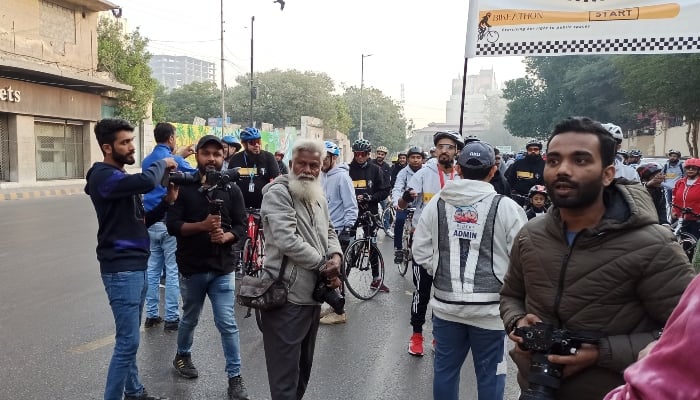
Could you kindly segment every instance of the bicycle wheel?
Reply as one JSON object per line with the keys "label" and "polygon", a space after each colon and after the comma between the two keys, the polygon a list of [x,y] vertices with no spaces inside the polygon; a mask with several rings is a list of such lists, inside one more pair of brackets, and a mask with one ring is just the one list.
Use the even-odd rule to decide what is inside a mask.
{"label": "bicycle wheel", "polygon": [[394,238],[394,228],[396,216],[395,215],[395,211],[392,207],[388,206],[382,213],[381,218],[381,225],[384,232],[387,237]]}
{"label": "bicycle wheel", "polygon": [[681,246],[689,261],[692,263],[696,245],[698,240],[692,235],[688,233],[684,232],[680,232],[677,237],[677,241]]}
{"label": "bicycle wheel", "polygon": [[495,31],[489,30],[486,34],[486,38],[488,42],[493,43],[497,42],[499,38],[499,33]]}
{"label": "bicycle wheel", "polygon": [[398,269],[401,276],[405,276],[407,272],[409,263],[410,263],[412,258],[411,245],[411,221],[407,219],[402,235],[402,244],[403,258],[401,263],[397,264]]}
{"label": "bicycle wheel", "polygon": [[[357,240],[349,245],[346,254],[345,264],[343,270],[343,278],[347,288],[356,298],[364,300],[369,300],[377,294],[384,278],[384,262],[381,253],[375,244],[371,244],[367,238],[366,240]],[[374,284],[373,274],[370,259],[375,255],[377,259],[378,284]]]}

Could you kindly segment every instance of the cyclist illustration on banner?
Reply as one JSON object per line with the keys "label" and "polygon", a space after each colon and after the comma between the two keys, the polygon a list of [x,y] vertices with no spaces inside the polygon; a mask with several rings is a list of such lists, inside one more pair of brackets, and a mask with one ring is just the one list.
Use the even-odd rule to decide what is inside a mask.
{"label": "cyclist illustration on banner", "polygon": [[489,23],[489,18],[491,17],[491,13],[487,12],[482,18],[479,22],[478,27],[478,40],[480,41],[486,38],[487,42],[494,43],[498,40],[499,36],[498,32],[490,29],[492,27]]}

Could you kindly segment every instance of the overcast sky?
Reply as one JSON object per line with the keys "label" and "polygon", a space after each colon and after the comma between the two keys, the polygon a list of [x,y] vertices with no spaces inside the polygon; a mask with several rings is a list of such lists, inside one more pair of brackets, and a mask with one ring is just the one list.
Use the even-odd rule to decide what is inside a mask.
{"label": "overcast sky", "polygon": [[[250,70],[250,16],[255,16],[254,71],[264,71],[274,68],[318,71],[327,73],[339,88],[341,83],[360,86],[362,54],[374,54],[365,60],[365,85],[375,87],[396,100],[400,99],[402,83],[405,88],[405,114],[421,128],[429,122],[445,122],[445,103],[450,97],[451,80],[462,73],[465,41],[468,0],[409,1],[405,0],[287,0],[284,11],[272,0],[224,0],[225,35],[225,71],[227,84],[234,84],[235,77]],[[220,55],[220,0],[111,0],[123,8],[123,17],[127,19],[130,28],[140,27],[141,33],[151,39],[151,53],[187,55],[219,63]],[[525,75],[520,57],[470,59],[469,74],[477,73],[480,68],[494,68],[499,82]]]}

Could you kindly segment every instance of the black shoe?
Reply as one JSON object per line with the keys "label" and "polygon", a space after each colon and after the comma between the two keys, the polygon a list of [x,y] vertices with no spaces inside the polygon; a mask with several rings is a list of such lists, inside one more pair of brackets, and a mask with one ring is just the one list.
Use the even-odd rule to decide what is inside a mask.
{"label": "black shoe", "polygon": [[240,375],[235,377],[229,378],[228,395],[229,400],[249,400],[249,398],[245,385],[241,376]]}
{"label": "black shoe", "polygon": [[394,262],[395,264],[399,264],[403,263],[403,254],[404,256],[403,250],[395,250]]}
{"label": "black shoe", "polygon": [[160,317],[155,317],[153,318],[146,318],[144,325],[145,328],[150,328],[158,325],[163,322],[163,319]]}
{"label": "black shoe", "polygon": [[178,319],[174,321],[165,321],[164,326],[164,331],[166,331],[173,332],[178,330],[180,320]]}
{"label": "black shoe", "polygon": [[189,379],[198,378],[198,372],[191,360],[191,355],[183,355],[177,354],[173,362],[173,364],[178,373],[182,376]]}
{"label": "black shoe", "polygon": [[141,395],[139,396],[135,396],[125,395],[124,400],[168,400],[168,398],[167,397],[163,397],[153,396],[149,395],[145,389],[144,389]]}

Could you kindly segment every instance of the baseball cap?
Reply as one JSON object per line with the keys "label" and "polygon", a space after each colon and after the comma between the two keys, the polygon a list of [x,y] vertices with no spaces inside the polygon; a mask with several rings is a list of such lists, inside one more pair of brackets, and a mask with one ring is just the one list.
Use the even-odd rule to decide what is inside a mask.
{"label": "baseball cap", "polygon": [[204,135],[198,142],[195,150],[199,150],[207,144],[212,142],[222,149],[223,149],[223,144],[220,138],[216,136],[212,135]]}
{"label": "baseball cap", "polygon": [[493,147],[489,144],[480,140],[479,142],[472,142],[465,144],[465,147],[461,151],[457,162],[461,168],[476,169],[489,168],[495,165],[496,161]]}

